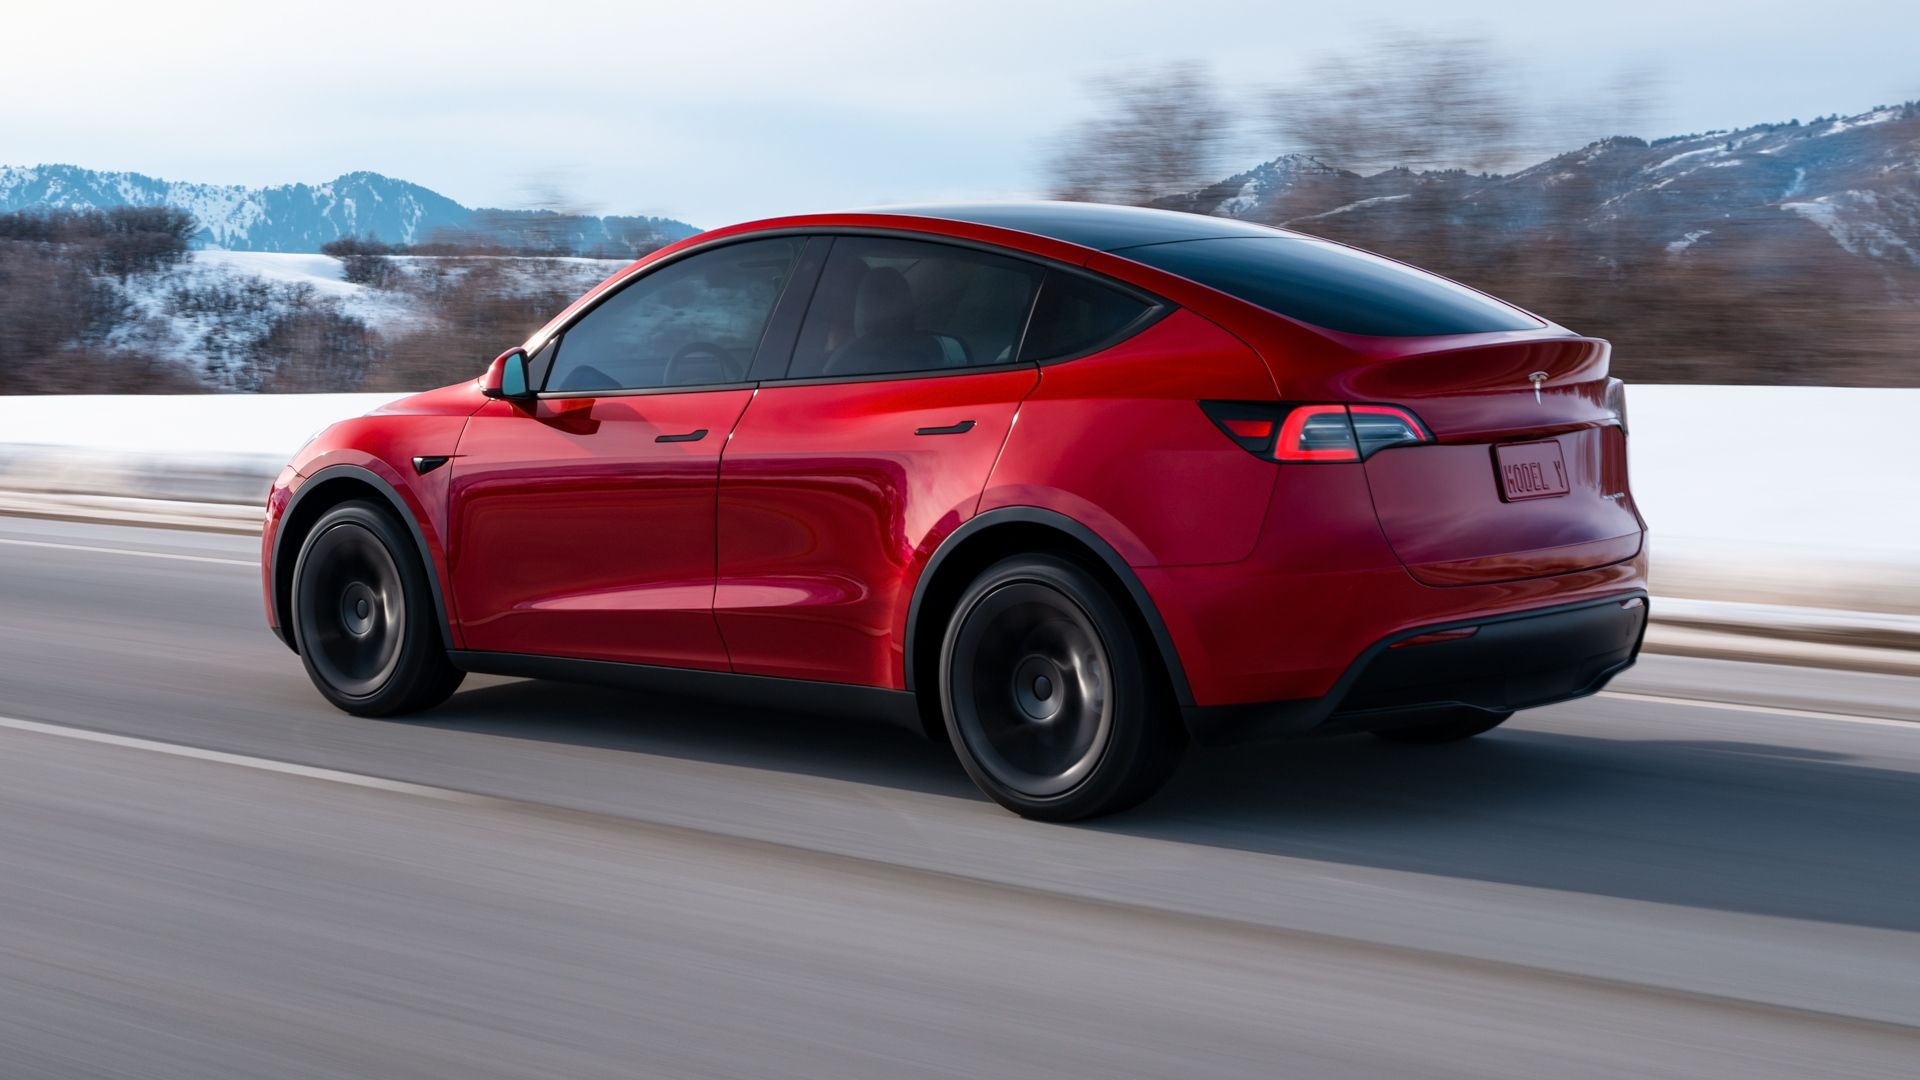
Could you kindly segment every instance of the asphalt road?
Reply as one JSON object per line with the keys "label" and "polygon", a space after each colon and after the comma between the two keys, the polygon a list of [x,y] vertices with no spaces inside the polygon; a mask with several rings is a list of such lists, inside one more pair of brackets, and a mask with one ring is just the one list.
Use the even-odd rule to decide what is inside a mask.
{"label": "asphalt road", "polygon": [[406,723],[357,720],[326,709],[263,623],[248,539],[0,518],[0,1077],[1074,1077],[1398,1077],[1913,1076],[1920,1072],[1920,724],[1916,680],[1652,657],[1605,696],[1527,714],[1469,745],[1417,750],[1360,739],[1192,754],[1170,790],[1134,814],[1077,828],[1024,823],[977,796],[947,752],[884,726],[736,710],[553,684],[476,678],[445,708]]}

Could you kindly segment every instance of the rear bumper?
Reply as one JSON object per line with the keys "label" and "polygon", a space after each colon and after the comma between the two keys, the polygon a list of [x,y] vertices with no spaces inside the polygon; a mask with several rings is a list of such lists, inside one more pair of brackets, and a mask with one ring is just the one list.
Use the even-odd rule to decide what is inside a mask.
{"label": "rear bumper", "polygon": [[[1647,594],[1637,590],[1600,599],[1413,628],[1375,642],[1348,667],[1328,693],[1314,698],[1186,708],[1182,711],[1190,734],[1202,744],[1227,744],[1286,738],[1306,734],[1389,727],[1413,715],[1438,709],[1463,708],[1502,713],[1568,700],[1596,692],[1637,658],[1648,617]],[[1470,629],[1472,634],[1422,642],[1414,639]]]}

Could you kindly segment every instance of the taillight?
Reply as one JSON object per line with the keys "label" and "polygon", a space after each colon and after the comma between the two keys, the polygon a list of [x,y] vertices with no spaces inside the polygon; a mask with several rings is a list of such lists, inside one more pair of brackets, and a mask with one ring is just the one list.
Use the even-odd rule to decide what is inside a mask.
{"label": "taillight", "polygon": [[1285,462],[1357,462],[1384,448],[1432,441],[1425,428],[1411,412],[1397,406],[1365,404],[1360,405],[1234,402],[1206,401],[1200,406],[1221,430],[1244,449],[1266,459]]}
{"label": "taillight", "polygon": [[1272,456],[1281,461],[1357,461],[1361,458],[1345,405],[1300,405],[1286,413]]}
{"label": "taillight", "polygon": [[1420,422],[1411,413],[1398,407],[1382,405],[1354,405],[1349,408],[1362,459],[1379,450],[1394,446],[1423,443],[1430,440]]}

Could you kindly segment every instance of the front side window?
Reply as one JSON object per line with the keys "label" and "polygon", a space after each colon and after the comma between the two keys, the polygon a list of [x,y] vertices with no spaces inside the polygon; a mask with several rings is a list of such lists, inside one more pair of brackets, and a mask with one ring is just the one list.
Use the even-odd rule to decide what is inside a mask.
{"label": "front side window", "polygon": [[741,242],[685,257],[645,274],[600,303],[561,334],[544,387],[551,392],[638,390],[744,382],[768,321],[805,240],[783,237]]}
{"label": "front side window", "polygon": [[790,379],[942,371],[1014,363],[1044,269],[1024,261],[958,246],[884,237],[836,237],[803,324],[788,373]]}

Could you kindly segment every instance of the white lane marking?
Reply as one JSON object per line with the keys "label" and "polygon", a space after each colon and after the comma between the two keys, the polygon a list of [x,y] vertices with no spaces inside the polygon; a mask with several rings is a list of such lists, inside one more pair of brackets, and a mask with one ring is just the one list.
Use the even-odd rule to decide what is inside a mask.
{"label": "white lane marking", "polygon": [[323,768],[91,730],[4,716],[0,716],[0,728],[159,753],[178,757],[231,765],[263,771],[471,805],[494,805],[503,800],[448,789]]}
{"label": "white lane marking", "polygon": [[132,549],[59,543],[8,538],[0,538],[0,544],[95,553],[112,554],[240,566],[258,568],[259,561]]}
{"label": "white lane marking", "polygon": [[1920,728],[1920,721],[1906,720],[1740,703],[1725,702],[1622,691],[1604,690],[1595,696],[1626,700],[1724,710],[1751,712],[1788,717],[1895,727]]}

